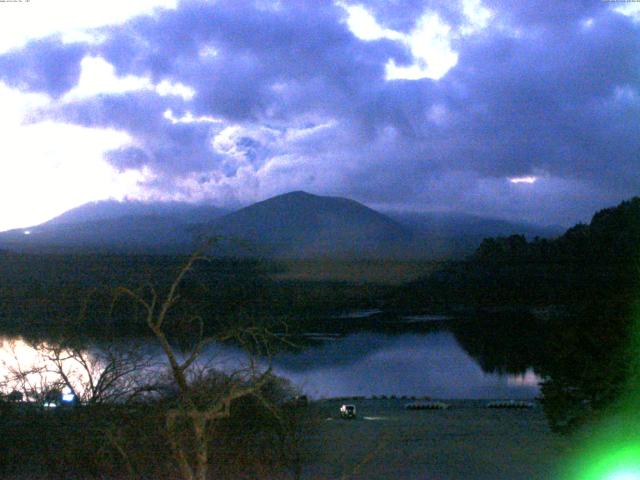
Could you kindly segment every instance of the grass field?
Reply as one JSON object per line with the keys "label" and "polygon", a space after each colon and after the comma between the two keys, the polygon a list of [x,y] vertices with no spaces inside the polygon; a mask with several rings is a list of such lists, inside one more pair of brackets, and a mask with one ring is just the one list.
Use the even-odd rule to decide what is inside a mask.
{"label": "grass field", "polygon": [[391,285],[396,285],[419,278],[432,272],[443,264],[438,261],[412,261],[390,260],[360,260],[354,261],[344,260],[317,259],[313,260],[285,260],[277,262],[283,270],[273,275],[275,280],[322,281],[339,281],[355,283],[373,283]]}
{"label": "grass field", "polygon": [[[318,437],[314,437],[310,463],[306,469],[304,479],[336,479],[381,480],[386,479],[415,480],[541,480],[557,478],[555,473],[563,457],[570,449],[570,439],[553,434],[548,428],[541,407],[521,410],[485,408],[486,401],[466,401],[448,402],[452,406],[446,410],[422,411],[406,411],[402,400],[366,400],[351,402],[333,400],[318,403],[323,418]],[[336,417],[341,403],[355,403],[358,409],[358,418],[354,420],[341,420]]]}

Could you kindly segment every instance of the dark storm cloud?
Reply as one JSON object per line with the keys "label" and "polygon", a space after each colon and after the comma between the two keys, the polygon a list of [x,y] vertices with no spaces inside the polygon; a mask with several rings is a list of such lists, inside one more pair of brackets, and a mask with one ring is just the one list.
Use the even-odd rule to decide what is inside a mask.
{"label": "dark storm cloud", "polygon": [[460,65],[450,73],[449,81],[464,85],[464,95],[470,98],[470,105],[457,105],[461,114],[454,128],[475,141],[469,144],[468,155],[476,154],[476,172],[486,175],[515,175],[538,168],[559,176],[577,176],[590,181],[597,181],[605,174],[602,166],[628,162],[632,158],[637,159],[640,105],[635,101],[620,96],[627,89],[637,90],[640,85],[640,37],[638,28],[620,15],[603,12],[588,30],[576,21],[560,31],[556,29],[537,32],[534,38],[516,39],[497,35],[475,42],[471,40],[460,49]]}
{"label": "dark storm cloud", "polygon": [[164,117],[165,111],[173,109],[179,116],[184,102],[178,97],[163,97],[152,91],[136,91],[122,94],[102,95],[93,98],[71,102],[45,113],[50,117],[59,118],[88,127],[109,127],[123,130],[130,134],[136,146],[115,151],[108,154],[108,158],[118,169],[137,168],[146,165],[160,172],[167,171],[178,174],[208,170],[221,159],[211,151],[210,144],[211,127],[205,123],[173,123]]}
{"label": "dark storm cloud", "polygon": [[[458,65],[439,82],[392,82],[384,99],[396,115],[385,115],[402,134],[398,142],[371,153],[375,156],[394,158],[394,162],[365,162],[347,188],[359,197],[383,204],[396,202],[401,205],[419,197],[428,205],[442,206],[455,205],[482,213],[518,216],[511,208],[516,204],[529,213],[529,219],[570,223],[569,218],[585,218],[594,208],[637,194],[640,189],[640,32],[636,23],[599,5],[588,10],[561,9],[562,24],[556,17],[517,36],[505,30],[470,37],[455,45],[460,55]],[[545,177],[534,187],[509,185],[504,178],[533,174]],[[442,123],[424,121],[424,113],[438,103],[445,113]],[[408,84],[417,91],[423,86],[425,95],[398,93]],[[420,105],[402,102],[409,98],[419,100],[429,98]],[[586,13],[595,17],[592,24],[585,23]],[[519,21],[524,21],[524,12],[516,12]],[[376,105],[375,112],[385,111]],[[367,177],[366,187],[360,180]],[[374,114],[370,118],[383,121]]]}
{"label": "dark storm cloud", "polygon": [[134,147],[124,147],[107,152],[107,158],[111,164],[115,166],[118,170],[123,171],[129,169],[138,169],[143,168],[146,164],[150,163],[151,160],[144,150]]}
{"label": "dark storm cloud", "polygon": [[[385,80],[385,64],[409,65],[416,61],[404,43],[390,40],[361,41],[347,29],[345,8],[329,2],[222,1],[183,1],[176,10],[167,10],[103,30],[106,40],[97,46],[64,45],[54,38],[30,44],[24,49],[0,57],[0,73],[5,81],[58,97],[76,84],[83,54],[103,56],[121,76],[132,75],[187,85],[196,91],[192,99],[146,91],[107,95],[57,105],[45,114],[91,127],[113,127],[130,133],[132,145],[109,154],[109,160],[119,169],[150,167],[156,175],[153,187],[171,190],[174,176],[194,174],[195,183],[215,196],[250,198],[301,188],[348,196],[379,205],[421,208],[452,208],[552,222],[585,215],[592,208],[639,193],[640,178],[640,23],[612,11],[612,5],[598,0],[569,2],[485,0],[482,4],[494,12],[488,28],[469,34],[462,33],[467,21],[460,2],[422,1],[363,1],[380,25],[406,34],[414,30],[424,12],[434,12],[452,27],[452,48],[459,54],[458,64],[439,80]],[[542,179],[534,185],[511,186],[506,177],[536,175]],[[165,119],[168,108],[175,118],[207,116],[206,120],[186,122]]]}
{"label": "dark storm cloud", "polygon": [[380,81],[384,76],[384,63],[392,56],[408,60],[405,49],[388,40],[367,44],[356,40],[341,21],[345,14],[344,10],[327,2],[286,2],[277,10],[263,10],[255,7],[255,2],[223,1],[214,3],[202,2],[183,2],[177,11],[139,19],[114,32],[103,48],[106,58],[115,65],[119,72],[150,76],[157,80],[164,78],[175,79],[194,87],[198,93],[194,107],[198,113],[222,115],[231,120],[288,119],[293,115],[309,111],[331,113],[357,95],[367,84]]}
{"label": "dark storm cloud", "polygon": [[85,46],[78,44],[64,45],[57,36],[33,41],[22,49],[10,52],[0,56],[0,80],[13,87],[34,92],[43,92],[57,98],[76,85],[80,74],[80,61],[87,50]]}

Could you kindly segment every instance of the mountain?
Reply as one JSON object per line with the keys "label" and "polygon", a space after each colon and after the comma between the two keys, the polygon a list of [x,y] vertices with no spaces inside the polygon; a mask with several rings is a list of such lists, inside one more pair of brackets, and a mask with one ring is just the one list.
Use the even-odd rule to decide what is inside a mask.
{"label": "mountain", "polygon": [[558,226],[544,227],[526,223],[518,223],[505,220],[479,216],[457,212],[395,212],[384,212],[391,218],[414,232],[414,237],[420,241],[420,249],[422,257],[433,259],[462,258],[474,252],[485,237],[502,236],[520,234],[530,239],[537,237],[546,238],[558,236],[563,232],[563,228]]}
{"label": "mountain", "polygon": [[199,238],[218,235],[226,238],[217,248],[218,253],[229,255],[285,257],[294,258],[329,257],[349,259],[360,258],[436,259],[463,257],[473,252],[486,236],[522,234],[530,238],[535,236],[546,237],[560,232],[555,230],[456,213],[381,213],[350,199],[315,195],[296,190],[254,204],[232,213],[210,205],[175,202],[104,201],[87,203],[38,226],[0,233],[0,249],[27,252],[96,252],[170,254],[192,252]]}
{"label": "mountain", "polygon": [[226,214],[228,211],[211,205],[203,204],[192,204],[184,202],[154,202],[105,200],[105,201],[90,202],[70,210],[52,219],[41,225],[57,226],[67,224],[75,224],[131,217],[142,217],[171,218],[182,224],[189,224],[203,222]]}
{"label": "mountain", "polygon": [[177,202],[130,202],[100,201],[86,204],[71,210],[43,224],[29,228],[12,230],[0,233],[0,248],[17,251],[51,253],[84,252],[151,253],[189,253],[195,248],[194,239],[189,229],[190,225],[210,221],[226,213],[223,209],[208,205],[199,205]]}
{"label": "mountain", "polygon": [[457,238],[482,238],[498,236],[507,236],[515,234],[519,234],[531,239],[537,236],[544,238],[560,236],[566,230],[560,226],[542,226],[521,222],[513,222],[505,220],[456,212],[383,212],[391,218],[425,236],[432,237]]}
{"label": "mountain", "polygon": [[257,203],[225,216],[213,223],[200,228],[199,233],[205,235],[219,235],[227,238],[224,247],[226,251],[294,258],[322,257],[361,258],[406,256],[406,249],[414,240],[413,232],[392,219],[353,200],[337,197],[319,196],[300,191],[296,191],[274,197]]}
{"label": "mountain", "polygon": [[568,229],[564,234],[552,239],[536,238],[529,241],[522,235],[501,236],[494,238],[485,238],[475,252],[464,261],[450,263],[441,269],[406,286],[400,302],[408,304],[417,301],[423,308],[430,303],[447,302],[453,304],[494,305],[592,305],[598,302],[609,307],[622,304],[630,305],[637,298],[638,268],[640,257],[640,196],[597,212],[588,225],[580,224]]}

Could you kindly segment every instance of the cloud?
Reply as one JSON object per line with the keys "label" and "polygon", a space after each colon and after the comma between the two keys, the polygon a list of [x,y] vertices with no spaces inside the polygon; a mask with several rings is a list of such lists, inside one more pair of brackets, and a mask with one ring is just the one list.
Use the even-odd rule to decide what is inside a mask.
{"label": "cloud", "polygon": [[134,16],[153,13],[158,8],[176,8],[177,0],[137,0],[133,2],[129,0],[112,0],[108,2],[88,2],[84,0],[58,0],[54,2],[31,2],[31,5],[4,5],[0,19],[0,53],[4,53],[14,49],[22,47],[31,40],[44,38],[52,35],[59,34],[65,43],[82,41],[91,43],[100,41],[101,36],[96,29],[105,25],[118,24]]}
{"label": "cloud", "polygon": [[23,48],[0,56],[0,79],[10,86],[32,92],[45,92],[54,97],[58,97],[63,94],[77,84],[80,74],[80,62],[86,51],[86,47],[81,44],[63,44],[61,38],[48,38],[46,39],[33,41]]}
{"label": "cloud", "polygon": [[0,231],[11,228],[30,226],[44,221],[90,199],[97,199],[109,196],[121,198],[127,194],[137,194],[137,182],[144,180],[144,173],[140,171],[130,171],[119,175],[104,159],[106,152],[128,143],[131,139],[127,134],[109,129],[91,129],[65,123],[45,121],[35,123],[24,121],[31,110],[49,105],[51,101],[47,96],[40,94],[24,94],[0,82],[0,102],[3,107],[0,121],[3,137],[0,147],[0,203],[5,206],[0,221]]}
{"label": "cloud", "polygon": [[[65,43],[60,36],[41,39],[0,56],[0,78],[23,91],[42,92],[53,99],[35,117],[70,122],[91,129],[109,129],[126,134],[130,140],[105,156],[120,171],[147,169],[146,194],[176,198],[211,198],[221,202],[252,201],[295,188],[348,196],[371,204],[418,209],[456,209],[549,223],[569,223],[589,210],[637,194],[640,183],[640,27],[633,13],[623,14],[606,2],[508,2],[504,0],[315,2],[183,1],[174,8],[93,30],[100,40]],[[535,183],[511,183],[508,179],[536,177]]]}

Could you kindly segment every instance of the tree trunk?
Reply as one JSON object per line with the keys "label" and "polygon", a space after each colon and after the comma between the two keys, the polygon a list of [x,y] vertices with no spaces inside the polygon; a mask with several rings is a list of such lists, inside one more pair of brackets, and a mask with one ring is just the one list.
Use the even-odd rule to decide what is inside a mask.
{"label": "tree trunk", "polygon": [[206,430],[207,419],[205,413],[199,411],[196,415],[194,411],[192,418],[196,444],[195,446],[196,468],[195,480],[206,480],[209,466],[208,461],[208,448]]}
{"label": "tree trunk", "polygon": [[194,480],[194,475],[180,443],[179,433],[177,432],[175,423],[176,421],[176,416],[175,412],[169,412],[166,417],[167,429],[170,444],[178,463],[183,480]]}

